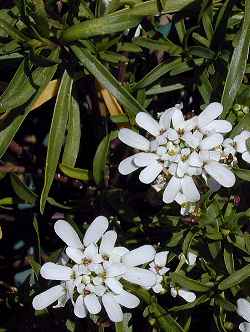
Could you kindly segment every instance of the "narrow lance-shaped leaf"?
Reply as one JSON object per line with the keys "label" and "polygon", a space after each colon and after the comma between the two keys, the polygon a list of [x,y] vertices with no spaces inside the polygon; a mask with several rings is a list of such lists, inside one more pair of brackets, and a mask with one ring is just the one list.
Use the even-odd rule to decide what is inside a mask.
{"label": "narrow lance-shaped leaf", "polygon": [[59,160],[61,150],[64,142],[69,110],[71,106],[71,92],[73,81],[69,74],[65,71],[63,75],[56,102],[49,135],[48,147],[46,160],[45,173],[44,186],[42,191],[40,203],[40,207],[41,213],[43,213],[50,189],[53,182]]}
{"label": "narrow lance-shaped leaf", "polygon": [[[47,85],[53,77],[57,69],[57,64],[54,65],[49,67],[43,68],[39,68],[34,71],[32,75],[36,80],[36,81],[39,86],[38,90],[32,98],[30,102],[25,109],[24,112],[17,112],[13,113],[14,111],[9,113],[8,115],[11,119],[11,122],[5,125],[5,119],[0,120],[0,128],[2,129],[0,133],[0,158],[5,153],[10,143],[13,139],[16,133],[27,116],[32,110],[33,103],[35,103]],[[52,60],[57,60],[59,53],[59,49],[54,49],[49,58]]]}
{"label": "narrow lance-shaped leaf", "polygon": [[179,284],[181,287],[198,292],[207,292],[211,287],[212,286],[205,285],[198,281],[187,277],[181,273],[175,272],[173,273],[172,274],[172,278],[173,282]]}
{"label": "narrow lance-shaped leaf", "polygon": [[113,131],[103,138],[98,147],[96,151],[93,163],[93,174],[96,184],[99,184],[104,180],[105,168],[107,162],[110,144],[113,139],[117,137],[117,131]]}
{"label": "narrow lance-shaped leaf", "polygon": [[125,107],[126,111],[129,115],[134,117],[137,113],[141,111],[146,111],[131,94],[121,84],[99,60],[86,49],[81,49],[76,46],[71,46],[71,48],[74,53],[79,60],[88,70],[101,84],[104,87]]}
{"label": "narrow lance-shaped leaf", "polygon": [[223,93],[221,101],[224,107],[224,112],[223,110],[222,116],[226,116],[230,108],[233,104],[235,98],[239,88],[242,82],[245,71],[248,58],[250,43],[250,0],[245,0],[245,12],[241,32],[238,39],[238,44],[234,50],[225,84]]}
{"label": "narrow lance-shaped leaf", "polygon": [[84,181],[88,181],[90,178],[89,171],[86,169],[75,168],[68,165],[69,164],[63,164],[63,163],[59,165],[61,171],[67,176],[72,178],[77,179]]}
{"label": "narrow lance-shaped leaf", "polygon": [[[154,16],[160,14],[159,9],[159,5],[157,0],[151,0],[136,4],[136,5],[131,8],[122,9],[111,14],[101,17],[83,22],[72,26],[68,28],[64,31],[62,36],[65,41],[70,41],[82,39],[92,37],[103,34],[106,34],[123,31],[126,29],[134,27],[139,24],[140,20],[145,16]],[[162,13],[172,13],[180,10],[194,1],[192,0],[169,0],[165,1],[163,0],[161,6],[162,4]]]}
{"label": "narrow lance-shaped leaf", "polygon": [[221,282],[218,287],[221,290],[225,290],[232,287],[237,285],[245,280],[250,277],[250,264],[247,265],[241,269],[236,271],[233,273],[228,277]]}
{"label": "narrow lance-shaped leaf", "polygon": [[28,188],[26,184],[22,182],[18,176],[14,174],[11,174],[10,176],[11,180],[11,184],[17,196],[24,201],[31,204],[34,204],[37,198],[37,195],[29,188]]}
{"label": "narrow lance-shaped leaf", "polygon": [[77,101],[75,100],[73,96],[72,95],[71,106],[71,107],[69,111],[69,120],[67,126],[67,135],[64,150],[62,159],[63,163],[69,166],[74,167],[75,165],[79,150],[80,145],[81,131],[80,114],[79,105]]}

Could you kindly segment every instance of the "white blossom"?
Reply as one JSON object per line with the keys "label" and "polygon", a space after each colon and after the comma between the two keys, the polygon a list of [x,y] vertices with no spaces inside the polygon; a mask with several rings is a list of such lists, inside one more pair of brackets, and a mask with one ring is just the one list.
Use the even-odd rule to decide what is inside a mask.
{"label": "white blossom", "polygon": [[171,294],[174,298],[178,296],[182,297],[185,301],[190,303],[195,301],[196,297],[195,293],[186,289],[182,288],[179,288],[172,285],[174,284],[170,284],[170,290]]}
{"label": "white blossom", "polygon": [[238,315],[242,317],[245,321],[246,322],[242,322],[239,326],[239,330],[242,332],[250,332],[250,302],[243,298],[239,298],[237,301],[237,311]]}
{"label": "white blossom", "polygon": [[156,293],[163,293],[165,290],[162,285],[163,280],[163,276],[169,271],[169,268],[166,267],[167,259],[169,252],[167,251],[163,251],[155,254],[154,261],[152,261],[149,265],[149,270],[155,273],[156,277],[156,281],[152,288],[152,290]]}
{"label": "white blossom", "polygon": [[122,142],[131,147],[137,150],[135,154],[122,161],[119,166],[119,172],[125,176],[139,169],[139,180],[146,184],[150,184],[158,191],[163,190],[163,202],[168,203],[175,201],[182,206],[188,206],[181,210],[184,215],[195,211],[195,204],[192,204],[200,200],[199,186],[197,184],[196,178],[201,176],[205,181],[212,191],[218,190],[220,186],[228,188],[233,186],[235,182],[235,176],[231,169],[237,162],[236,153],[242,153],[242,158],[247,161],[250,156],[246,146],[246,141],[250,136],[250,132],[243,132],[232,140],[223,137],[233,129],[231,123],[225,120],[217,119],[223,111],[223,106],[219,103],[215,102],[208,105],[199,115],[187,120],[186,121],[180,108],[176,106],[167,110],[160,115],[159,121],[157,121],[149,114],[142,112],[138,113],[135,120],[137,124],[147,132],[146,136],[137,133],[130,129],[124,128],[119,131],[119,137]]}
{"label": "white blossom", "polygon": [[58,301],[56,307],[63,307],[70,298],[74,308],[74,312],[77,317],[83,318],[89,314],[98,314],[101,310],[103,305],[111,321],[118,322],[123,320],[123,315],[121,307],[132,309],[138,305],[140,301],[135,295],[131,294],[124,289],[120,279],[123,279],[146,288],[152,287],[156,281],[156,277],[154,273],[139,266],[151,262],[155,255],[155,251],[153,247],[149,245],[145,245],[131,251],[123,247],[115,247],[117,236],[116,231],[107,231],[108,227],[108,219],[102,216],[98,216],[90,225],[86,231],[82,241],[71,225],[64,220],[60,220],[55,223],[55,231],[60,238],[65,242],[67,246],[65,251],[70,260],[74,262],[73,266],[66,266],[67,260],[64,260],[65,265],[56,264],[51,262],[45,263],[41,268],[40,275],[47,280],[56,280],[62,283],[49,289],[42,293],[35,296],[33,300],[33,307],[37,310],[41,310]]}

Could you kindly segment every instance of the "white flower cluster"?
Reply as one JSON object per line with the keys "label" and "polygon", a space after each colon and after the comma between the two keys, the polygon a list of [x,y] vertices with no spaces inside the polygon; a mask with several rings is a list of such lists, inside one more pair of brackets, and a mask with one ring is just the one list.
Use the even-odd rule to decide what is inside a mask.
{"label": "white flower cluster", "polygon": [[183,114],[178,105],[163,112],[158,122],[148,113],[142,112],[138,113],[135,120],[140,127],[147,131],[149,135],[145,137],[130,129],[122,128],[119,132],[119,139],[127,145],[138,150],[138,152],[122,161],[119,166],[119,172],[125,176],[141,168],[139,176],[140,181],[146,184],[152,183],[154,188],[159,191],[164,189],[163,196],[163,202],[168,203],[175,201],[182,206],[181,214],[186,214],[192,211],[195,202],[200,201],[200,193],[197,187],[198,181],[197,181],[200,176],[213,191],[218,190],[220,186],[227,187],[232,187],[235,182],[235,176],[231,169],[237,162],[236,154],[241,153],[244,160],[250,163],[250,153],[248,152],[246,142],[250,135],[250,131],[244,131],[233,139],[228,138],[224,139],[224,135],[228,133],[232,130],[232,126],[229,121],[217,119],[223,111],[223,106],[219,103],[215,102],[210,104],[197,116],[192,117],[191,119],[185,120]]}
{"label": "white flower cluster", "polygon": [[[99,216],[91,223],[86,232],[82,242],[76,232],[70,224],[64,220],[58,220],[54,226],[56,234],[65,242],[67,246],[60,265],[51,262],[45,263],[41,268],[40,273],[43,278],[55,281],[60,281],[60,284],[52,287],[40,294],[35,296],[33,300],[33,307],[37,310],[42,310],[57,301],[59,302],[53,307],[64,307],[67,301],[71,299],[74,309],[74,313],[78,318],[83,318],[89,314],[97,314],[101,312],[103,306],[110,320],[114,322],[118,322],[123,320],[123,314],[120,306],[131,309],[137,307],[140,302],[138,298],[125,290],[122,283],[122,279],[147,289],[152,289],[156,293],[164,293],[166,290],[162,287],[163,277],[169,270],[166,266],[169,251],[156,252],[152,245],[143,245],[131,251],[124,247],[115,246],[117,238],[117,233],[112,230],[107,231],[109,224],[107,218],[103,216]],[[178,288],[170,283],[170,292],[173,297],[180,296],[188,302],[194,301],[196,297],[195,294],[187,290]],[[188,257],[185,261],[188,265],[193,266],[197,256],[189,252]],[[138,267],[149,263],[149,269]]]}
{"label": "white flower cluster", "polygon": [[130,251],[124,247],[115,247],[117,236],[116,232],[111,230],[107,231],[109,223],[106,217],[98,216],[91,224],[87,230],[82,242],[76,232],[70,224],[63,220],[58,220],[55,224],[55,233],[67,244],[66,254],[73,263],[71,267],[48,262],[43,265],[40,272],[42,277],[46,279],[61,281],[61,284],[57,285],[34,297],[33,302],[33,307],[37,310],[42,310],[58,300],[57,307],[64,306],[69,299],[74,307],[74,312],[77,317],[82,318],[86,317],[88,313],[93,314],[98,314],[101,310],[103,305],[111,321],[118,322],[123,320],[123,314],[120,306],[128,308],[135,308],[140,302],[136,296],[126,291],[120,281],[121,278],[145,288],[150,288],[156,283],[156,278],[154,273],[138,266],[149,262],[153,260],[155,256],[155,249],[150,245],[144,245],[134,250]]}

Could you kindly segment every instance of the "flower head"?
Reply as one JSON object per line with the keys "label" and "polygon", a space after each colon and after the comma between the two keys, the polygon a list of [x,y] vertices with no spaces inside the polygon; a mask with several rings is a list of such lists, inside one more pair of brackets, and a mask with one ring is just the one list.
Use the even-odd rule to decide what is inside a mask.
{"label": "flower head", "polygon": [[102,216],[98,216],[91,224],[86,231],[82,241],[71,225],[64,220],[60,220],[55,223],[55,230],[57,234],[66,244],[66,253],[73,265],[69,266],[57,264],[49,262],[43,265],[40,272],[42,277],[49,280],[56,280],[62,283],[57,285],[34,297],[33,302],[33,307],[37,310],[41,310],[58,301],[57,307],[62,306],[70,299],[74,307],[74,312],[77,317],[82,318],[86,317],[88,313],[93,314],[98,314],[101,310],[103,305],[110,319],[115,322],[122,321],[123,317],[121,306],[128,308],[134,308],[139,304],[139,300],[135,295],[131,294],[124,289],[120,279],[124,279],[146,288],[152,287],[155,283],[156,278],[154,273],[138,266],[149,262],[153,259],[155,252],[154,248],[149,245],[142,246],[131,251],[123,247],[115,247],[117,236],[116,231],[107,231],[108,227],[108,219]]}
{"label": "flower head", "polygon": [[[126,128],[121,129],[119,133],[119,137],[122,142],[137,150],[137,153],[127,158],[120,163],[119,170],[121,174],[126,175],[140,169],[139,180],[146,184],[152,184],[157,191],[163,190],[163,202],[170,203],[174,201],[184,203],[194,203],[200,200],[200,192],[196,178],[201,177],[212,190],[218,190],[220,186],[228,188],[233,186],[235,182],[235,176],[231,169],[237,162],[236,153],[242,153],[242,158],[247,161],[250,160],[250,155],[247,150],[246,141],[250,136],[250,132],[245,131],[233,139],[224,139],[224,135],[232,130],[232,126],[229,121],[217,119],[223,111],[223,106],[219,103],[215,102],[208,105],[199,115],[185,121],[185,119],[182,112],[178,106],[169,109],[161,114],[159,121],[156,121],[151,115],[141,112],[136,115],[136,123],[147,132],[146,137],[131,130]],[[183,210],[183,214],[187,214],[188,210]]]}

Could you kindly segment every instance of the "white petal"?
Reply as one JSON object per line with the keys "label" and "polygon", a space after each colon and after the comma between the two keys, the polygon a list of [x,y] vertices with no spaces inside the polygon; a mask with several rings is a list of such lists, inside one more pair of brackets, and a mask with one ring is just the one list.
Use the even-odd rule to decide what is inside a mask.
{"label": "white petal", "polygon": [[188,265],[192,266],[195,265],[197,257],[197,255],[191,252],[188,252],[187,258],[188,262]]}
{"label": "white petal", "polygon": [[250,153],[248,152],[244,152],[242,155],[242,159],[248,163],[250,163]]}
{"label": "white petal", "polygon": [[102,296],[102,302],[105,309],[108,315],[110,320],[114,322],[119,322],[123,320],[123,314],[120,306],[116,301],[114,296],[110,293],[107,293]]}
{"label": "white petal", "polygon": [[175,141],[179,139],[179,136],[176,130],[171,128],[169,128],[166,133],[168,139],[172,141]]}
{"label": "white petal", "polygon": [[135,165],[139,167],[145,167],[149,165],[159,158],[157,154],[153,153],[147,153],[141,152],[143,153],[139,153],[135,156],[134,161]]}
{"label": "white petal", "polygon": [[221,144],[222,144],[224,138],[223,137],[221,134],[214,134],[212,135],[207,137],[203,139],[201,143],[200,144],[200,148],[203,150],[210,150]]}
{"label": "white petal", "polygon": [[174,299],[177,295],[177,290],[173,287],[171,287],[170,292],[173,298],[174,296]]}
{"label": "white petal", "polygon": [[41,268],[40,273],[43,278],[51,280],[62,280],[60,281],[66,280],[64,281],[70,280],[73,271],[72,270],[70,267],[64,266],[57,264],[49,262],[47,263],[45,263]]}
{"label": "white petal", "polygon": [[168,183],[167,186],[164,191],[163,196],[163,201],[166,203],[170,203],[174,201],[176,196],[180,190],[181,188],[181,179],[173,176]]}
{"label": "white petal", "polygon": [[191,133],[192,132],[186,132],[183,137],[184,140],[190,147],[194,148],[194,149],[198,147],[201,141],[201,138],[196,135]]}
{"label": "white petal", "polygon": [[142,246],[137,248],[125,254],[122,258],[122,262],[128,266],[136,266],[144,264],[149,262],[153,260],[155,255],[155,249],[150,245],[144,245]]}
{"label": "white petal", "polygon": [[90,225],[86,231],[83,241],[84,245],[87,246],[91,243],[96,243],[101,237],[107,229],[109,225],[108,220],[106,217],[102,216],[98,216],[98,217],[94,219],[94,220]]}
{"label": "white petal", "polygon": [[65,290],[63,286],[59,285],[58,285],[56,286],[55,286],[34,297],[32,303],[34,309],[37,310],[42,310],[46,308],[50,305],[56,301],[61,297],[65,295]]}
{"label": "white petal", "polygon": [[105,283],[109,288],[110,290],[116,294],[119,294],[123,292],[123,288],[122,284],[116,279],[114,278],[106,278]]}
{"label": "white petal", "polygon": [[186,131],[190,131],[194,129],[197,125],[198,120],[197,116],[196,116],[192,117],[192,118],[185,121],[184,123],[184,127]]}
{"label": "white petal", "polygon": [[187,202],[187,199],[184,194],[180,193],[178,193],[175,198],[175,200],[179,205],[183,205],[182,204]]}
{"label": "white petal", "polygon": [[242,322],[239,326],[239,330],[242,332],[250,332],[250,323],[246,322]]}
{"label": "white petal", "polygon": [[117,295],[114,296],[116,301],[121,305],[127,308],[132,309],[136,307],[140,304],[140,300],[134,295],[124,290],[123,291],[121,294]]}
{"label": "white petal", "polygon": [[126,266],[125,265],[121,263],[111,262],[104,262],[104,266],[108,277],[114,277],[123,275],[126,270]]}
{"label": "white petal", "polygon": [[134,159],[135,155],[131,155],[133,156],[128,157],[120,162],[118,169],[119,173],[123,175],[127,175],[137,170],[138,168],[134,163]]}
{"label": "white petal", "polygon": [[241,317],[249,322],[250,322],[250,302],[243,298],[239,298],[237,301],[237,312]]}
{"label": "white petal", "polygon": [[196,297],[195,293],[192,292],[184,289],[179,289],[178,291],[178,295],[184,299],[188,302],[192,302],[195,301]]}
{"label": "white petal", "polygon": [[159,120],[159,122],[161,129],[165,129],[165,130],[169,129],[172,117],[173,114],[176,109],[177,108],[171,108],[166,110],[165,110],[161,116]]}
{"label": "white petal", "polygon": [[57,235],[69,246],[76,248],[83,248],[82,242],[81,241],[78,235],[74,229],[69,223],[64,220],[59,220],[55,223],[54,228],[54,229]]}
{"label": "white petal", "polygon": [[209,104],[198,117],[198,123],[199,127],[203,127],[207,125],[214,120],[221,114],[223,110],[223,106],[219,103],[218,102],[214,102],[214,103]]}
{"label": "white petal", "polygon": [[81,264],[82,260],[84,259],[84,255],[82,250],[73,248],[71,247],[67,247],[66,249],[66,253],[70,259],[74,261],[75,263],[80,264]]}
{"label": "white petal", "polygon": [[153,182],[161,172],[163,169],[163,165],[156,161],[153,162],[140,172],[139,177],[140,181],[143,183],[148,184]]}
{"label": "white petal", "polygon": [[230,132],[232,130],[232,126],[230,122],[225,120],[215,120],[211,122],[205,127],[205,130],[208,132],[227,133]]}
{"label": "white petal", "polygon": [[117,240],[117,233],[114,231],[107,231],[102,237],[102,238],[99,251],[102,255],[107,255],[109,256],[114,248],[116,240]]}
{"label": "white petal", "polygon": [[172,123],[175,130],[182,129],[184,128],[184,117],[182,111],[181,111],[178,109],[176,109],[173,114],[172,117]]}
{"label": "white petal", "polygon": [[193,151],[189,157],[188,160],[189,164],[194,167],[201,167],[203,164],[202,160],[200,159],[199,154],[195,151]]}
{"label": "white petal", "polygon": [[189,166],[187,162],[183,162],[180,160],[177,165],[176,176],[177,174],[177,176],[182,178],[186,173],[188,169]]}
{"label": "white petal", "polygon": [[185,196],[189,202],[195,202],[199,200],[200,198],[200,194],[191,176],[185,176],[182,181],[182,191]]}
{"label": "white petal", "polygon": [[228,188],[233,186],[235,182],[235,177],[234,175],[228,167],[219,163],[215,161],[209,161],[204,167],[207,173],[212,177],[220,184],[225,187],[229,187]]}
{"label": "white petal", "polygon": [[85,318],[87,316],[87,312],[83,299],[83,295],[79,295],[75,303],[74,308],[74,314],[79,318]]}
{"label": "white petal", "polygon": [[101,310],[101,305],[96,295],[94,294],[89,294],[84,297],[84,303],[86,306],[88,311],[92,314],[96,314],[100,312]]}
{"label": "white petal", "polygon": [[111,262],[115,262],[119,263],[120,262],[122,257],[125,253],[129,252],[129,251],[127,248],[123,247],[115,247],[111,253],[110,254],[109,261]]}
{"label": "white petal", "polygon": [[138,125],[152,135],[156,137],[157,136],[160,134],[160,128],[159,124],[152,116],[145,112],[139,112],[136,116],[135,120]]}
{"label": "white petal", "polygon": [[148,151],[150,146],[150,143],[146,138],[139,134],[131,130],[126,128],[121,128],[118,134],[119,139],[125,144],[133,148],[138,149],[144,151]]}
{"label": "white petal", "polygon": [[168,258],[169,251],[161,251],[163,252],[156,253],[155,258],[155,264],[160,267],[165,267],[167,260],[167,256]]}
{"label": "white petal", "polygon": [[150,288],[154,285],[156,281],[156,277],[155,273],[145,269],[136,267],[132,267],[128,269],[128,270],[123,276],[124,279],[130,282],[141,286],[145,288]]}

